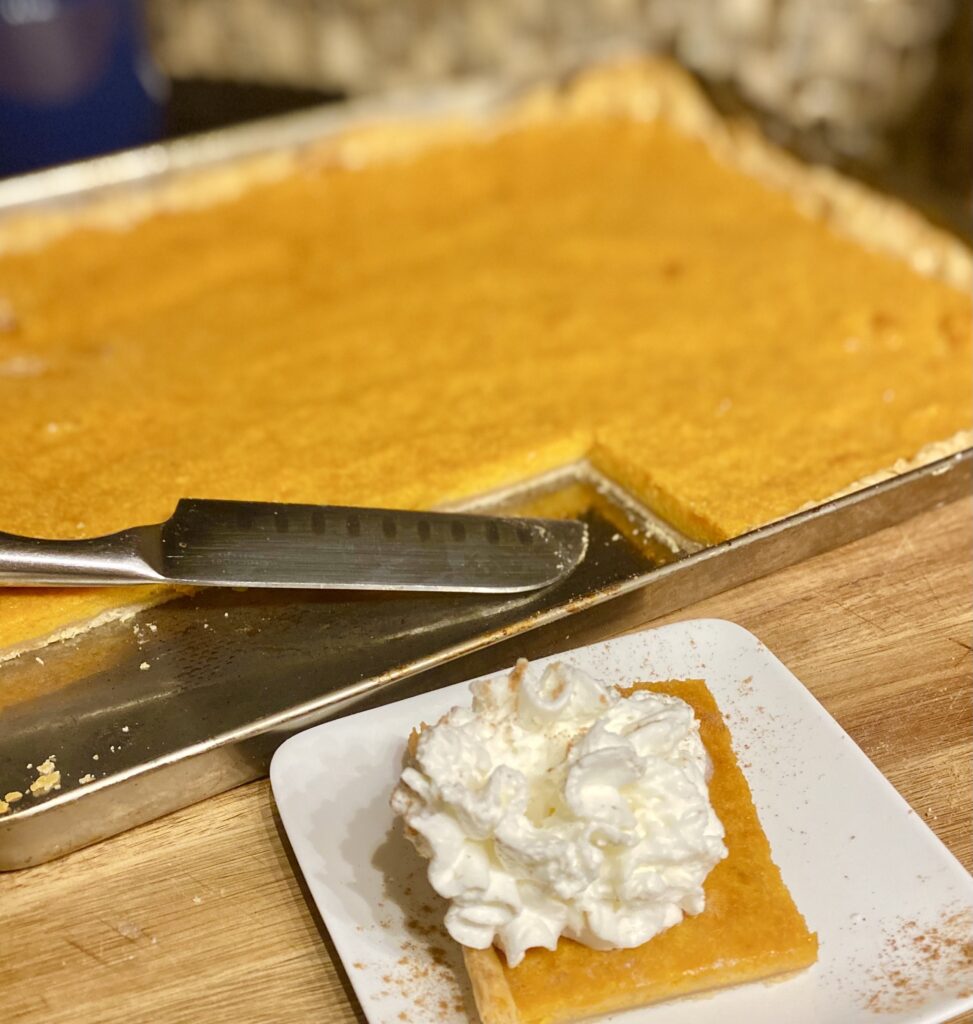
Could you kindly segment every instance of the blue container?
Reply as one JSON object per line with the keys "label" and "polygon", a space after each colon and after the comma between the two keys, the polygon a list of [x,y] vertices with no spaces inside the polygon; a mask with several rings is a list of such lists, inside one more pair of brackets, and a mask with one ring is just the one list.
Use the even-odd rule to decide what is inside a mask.
{"label": "blue container", "polygon": [[0,0],[0,175],[15,174],[154,141],[163,134],[166,83],[151,60],[140,0]]}

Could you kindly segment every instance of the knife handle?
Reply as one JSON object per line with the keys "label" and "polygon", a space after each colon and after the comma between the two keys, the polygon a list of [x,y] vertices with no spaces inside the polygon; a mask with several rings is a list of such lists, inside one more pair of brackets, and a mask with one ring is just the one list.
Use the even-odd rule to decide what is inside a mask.
{"label": "knife handle", "polygon": [[162,577],[152,564],[154,549],[158,547],[158,527],[139,527],[104,536],[78,540],[55,540],[24,537],[0,531],[0,586],[93,586],[162,581]]}

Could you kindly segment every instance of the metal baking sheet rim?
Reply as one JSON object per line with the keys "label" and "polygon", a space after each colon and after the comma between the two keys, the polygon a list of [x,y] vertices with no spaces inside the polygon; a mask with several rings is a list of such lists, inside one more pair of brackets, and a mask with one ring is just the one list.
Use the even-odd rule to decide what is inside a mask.
{"label": "metal baking sheet rim", "polygon": [[374,124],[414,120],[429,120],[445,116],[487,117],[541,78],[519,83],[483,79],[334,103],[101,156],[19,176],[0,181],[0,216],[97,198],[114,189],[157,183],[161,179],[254,157],[300,153],[302,149],[346,131]]}
{"label": "metal baking sheet rim", "polygon": [[[973,480],[973,449],[966,450],[780,520],[723,543],[695,551],[684,558],[491,632],[486,632],[296,706],[228,734],[222,734],[158,760],[49,799],[0,825],[0,870],[13,870],[39,864],[260,777],[261,766],[284,738],[332,716],[355,710],[355,704],[385,689],[388,701],[396,699],[394,684],[588,608],[637,590],[653,597],[657,616],[853,541],[969,494]],[[117,787],[125,783],[129,788],[126,801],[117,802]],[[132,819],[133,796],[140,795],[138,821]],[[66,841],[50,838],[52,826]]]}
{"label": "metal baking sheet rim", "polygon": [[352,98],[131,149],[0,180],[0,216],[40,206],[54,206],[99,195],[112,189],[155,182],[159,179],[262,155],[294,153],[352,128],[361,128],[374,124],[433,119],[446,116],[484,118],[536,87],[566,82],[583,69],[597,63],[645,57],[642,49],[628,41],[607,41],[587,46],[583,56],[568,55],[557,67],[500,78],[494,75],[474,75],[442,84],[423,84]]}

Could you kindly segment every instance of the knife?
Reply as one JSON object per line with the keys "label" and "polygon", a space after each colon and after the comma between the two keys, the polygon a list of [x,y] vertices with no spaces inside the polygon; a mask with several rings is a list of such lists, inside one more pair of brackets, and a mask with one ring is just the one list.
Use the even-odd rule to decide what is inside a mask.
{"label": "knife", "polygon": [[214,500],[182,499],[169,519],[160,524],[135,527],[101,537],[78,540],[44,540],[0,532],[0,586],[97,586],[127,584],[164,583],[216,586],[512,593],[539,589],[568,575],[583,558],[587,544],[586,526],[574,521],[344,507]]}

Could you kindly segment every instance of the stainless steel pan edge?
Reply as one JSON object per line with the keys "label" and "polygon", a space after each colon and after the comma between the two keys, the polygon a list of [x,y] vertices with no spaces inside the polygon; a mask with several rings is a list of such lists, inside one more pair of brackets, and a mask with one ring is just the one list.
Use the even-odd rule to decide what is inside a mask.
{"label": "stainless steel pan edge", "polygon": [[349,130],[380,123],[384,125],[445,117],[486,118],[537,87],[570,81],[579,71],[602,62],[643,58],[642,50],[628,41],[607,41],[601,45],[586,45],[585,52],[566,56],[557,68],[527,70],[501,78],[494,75],[469,75],[461,79],[386,90],[378,94],[357,96],[344,100],[113,153],[18,176],[0,181],[0,217],[39,206],[51,208],[99,197],[110,191],[155,183],[181,174],[263,155],[297,154],[308,147]]}
{"label": "stainless steel pan edge", "polygon": [[[327,719],[444,684],[430,670],[635,590],[654,615],[661,615],[906,520],[917,513],[968,495],[973,485],[973,449],[965,451],[779,521],[721,544],[699,550],[678,560],[497,628],[488,628],[461,641],[346,685],[337,685],[317,698],[173,754],[55,796],[25,809],[14,818],[0,819],[0,869],[9,870],[41,863],[264,775],[272,751],[289,735]],[[487,670],[482,654],[452,666],[454,678],[468,678]],[[615,486],[587,468],[589,482],[612,490]]]}
{"label": "stainless steel pan edge", "polygon": [[86,201],[137,186],[149,186],[184,173],[270,154],[296,154],[306,147],[369,124],[430,119],[446,116],[485,117],[525,89],[527,83],[502,83],[492,79],[475,79],[437,87],[426,87],[326,105],[93,158],[0,181],[0,217],[38,207],[49,209]]}

